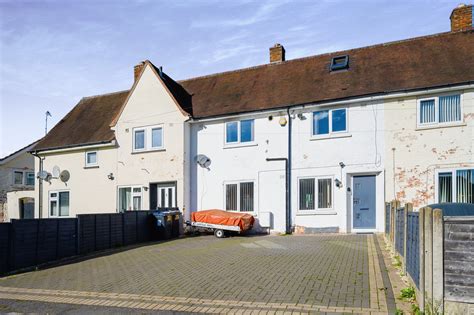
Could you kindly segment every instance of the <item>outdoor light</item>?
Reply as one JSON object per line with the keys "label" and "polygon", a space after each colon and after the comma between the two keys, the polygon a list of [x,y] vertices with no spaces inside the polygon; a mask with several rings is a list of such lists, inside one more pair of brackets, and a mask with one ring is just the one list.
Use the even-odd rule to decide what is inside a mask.
{"label": "outdoor light", "polygon": [[279,123],[282,127],[286,126],[287,122],[287,121],[286,117],[282,116],[281,118],[280,116]]}
{"label": "outdoor light", "polygon": [[342,187],[342,183],[339,179],[335,179],[335,183],[336,187],[341,188]]}
{"label": "outdoor light", "polygon": [[109,173],[107,177],[108,177],[109,180],[114,180],[114,176],[113,173]]}

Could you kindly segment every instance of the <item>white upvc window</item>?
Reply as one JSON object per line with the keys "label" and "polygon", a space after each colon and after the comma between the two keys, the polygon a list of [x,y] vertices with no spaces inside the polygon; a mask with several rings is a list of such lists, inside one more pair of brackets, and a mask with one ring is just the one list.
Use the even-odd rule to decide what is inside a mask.
{"label": "white upvc window", "polygon": [[70,198],[70,191],[49,191],[49,217],[64,217],[69,216]]}
{"label": "white upvc window", "polygon": [[13,170],[13,185],[19,185],[34,186],[35,178],[34,172],[30,171],[18,170]]}
{"label": "white upvc window", "polygon": [[254,181],[234,181],[224,183],[224,190],[225,209],[228,211],[250,212],[254,212],[255,208],[255,185]]}
{"label": "white upvc window", "polygon": [[121,212],[137,210],[142,210],[143,206],[142,202],[143,202],[142,186],[119,186],[118,189],[118,212]]}
{"label": "white upvc window", "polygon": [[434,97],[419,99],[417,106],[417,125],[421,127],[440,126],[461,123],[463,119],[462,106],[462,94],[450,94],[448,95],[443,95]]}
{"label": "white upvc window", "polygon": [[85,152],[85,166],[87,167],[91,167],[98,166],[98,152],[96,151],[88,151],[90,152]]}
{"label": "white upvc window", "polygon": [[255,134],[254,127],[255,122],[254,119],[248,119],[244,120],[225,122],[225,144],[227,145],[246,144],[250,144],[254,142],[254,138]]}
{"label": "white upvc window", "polygon": [[448,203],[452,202],[469,203],[474,204],[474,168],[458,168],[454,169],[441,169],[436,171],[435,186],[435,190],[436,202],[441,203]]}
{"label": "white upvc window", "polygon": [[336,109],[321,110],[313,112],[312,127],[312,137],[325,137],[329,136],[333,134],[346,133],[348,130],[347,108],[338,108]]}
{"label": "white upvc window", "polygon": [[303,212],[306,211],[325,210],[329,210],[333,209],[333,181],[332,177],[304,177],[298,179],[298,210]]}
{"label": "white upvc window", "polygon": [[163,125],[153,125],[155,126],[150,126],[135,128],[133,130],[133,152],[140,152],[147,151],[160,150],[164,149],[164,138]]}

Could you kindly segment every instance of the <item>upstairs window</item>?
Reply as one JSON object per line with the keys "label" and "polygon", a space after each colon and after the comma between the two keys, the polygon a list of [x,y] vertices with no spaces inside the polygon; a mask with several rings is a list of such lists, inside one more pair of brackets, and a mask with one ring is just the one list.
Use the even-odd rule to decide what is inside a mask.
{"label": "upstairs window", "polygon": [[24,175],[22,171],[14,171],[14,180],[13,178],[14,182],[13,181],[14,185],[23,185],[23,179]]}
{"label": "upstairs window", "polygon": [[331,63],[330,70],[332,71],[336,71],[346,69],[349,67],[349,56],[345,55],[346,56],[340,56],[334,57],[331,59]]}
{"label": "upstairs window", "polygon": [[347,132],[347,109],[342,109],[327,110],[317,111],[313,113],[313,120],[312,135],[314,136],[329,135],[333,133]]}
{"label": "upstairs window", "polygon": [[34,172],[26,172],[26,185],[30,186],[34,186],[35,182],[35,176]]}
{"label": "upstairs window", "polygon": [[227,122],[225,132],[225,140],[226,144],[230,144],[249,143],[254,141],[254,119],[249,119],[251,120],[246,120]]}
{"label": "upstairs window", "polygon": [[135,128],[133,132],[133,151],[136,152],[146,151],[159,150],[164,148],[163,130],[163,126],[149,126],[145,127]]}
{"label": "upstairs window", "polygon": [[418,100],[418,125],[423,126],[442,124],[457,123],[462,121],[461,100],[461,94],[456,94],[454,95],[450,95]]}
{"label": "upstairs window", "polygon": [[97,166],[98,164],[97,156],[97,152],[95,151],[91,151],[93,152],[86,152],[85,155],[86,163],[86,167],[90,167]]}

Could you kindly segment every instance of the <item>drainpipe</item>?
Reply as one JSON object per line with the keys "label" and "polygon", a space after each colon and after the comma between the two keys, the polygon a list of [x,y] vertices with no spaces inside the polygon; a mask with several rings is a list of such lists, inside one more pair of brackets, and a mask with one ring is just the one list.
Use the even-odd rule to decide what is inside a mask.
{"label": "drainpipe", "polygon": [[[43,196],[43,181],[41,178],[37,178],[39,179],[39,185],[38,189],[39,193],[38,200],[38,208],[39,214],[38,218],[42,218]],[[31,154],[39,159],[39,172],[42,172],[43,170],[43,158],[42,158],[35,152],[31,152]]]}
{"label": "drainpipe", "polygon": [[290,112],[290,108],[287,108],[288,122],[288,139],[287,158],[266,158],[266,161],[285,161],[285,184],[286,196],[285,200],[286,208],[286,234],[292,234],[292,225],[291,218],[292,220],[291,211],[291,162],[292,150],[291,152],[292,144],[292,137],[291,139],[292,131],[292,122]]}

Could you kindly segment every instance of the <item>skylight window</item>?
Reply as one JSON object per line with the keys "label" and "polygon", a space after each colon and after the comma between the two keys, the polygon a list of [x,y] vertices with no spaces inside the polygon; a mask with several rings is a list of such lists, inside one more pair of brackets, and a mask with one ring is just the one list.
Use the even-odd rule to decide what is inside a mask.
{"label": "skylight window", "polygon": [[331,60],[331,71],[335,71],[339,70],[346,69],[349,67],[349,56],[347,55],[343,56],[341,56],[333,57]]}

